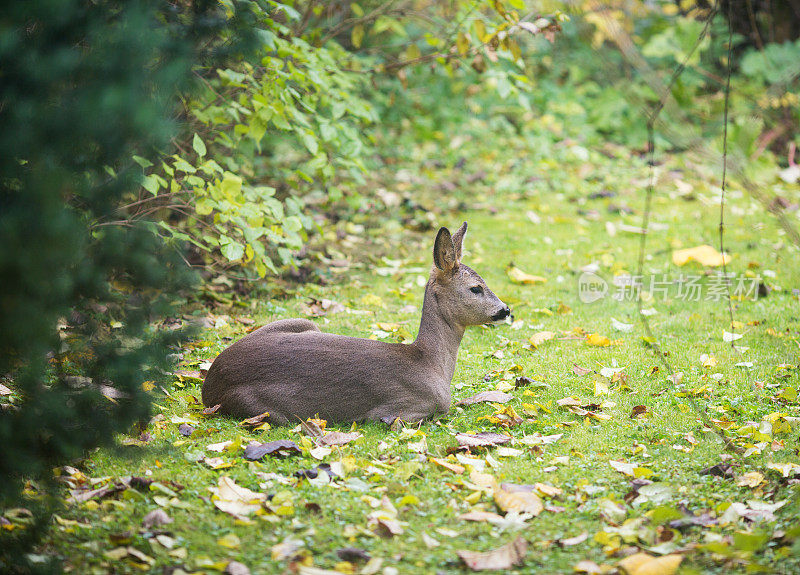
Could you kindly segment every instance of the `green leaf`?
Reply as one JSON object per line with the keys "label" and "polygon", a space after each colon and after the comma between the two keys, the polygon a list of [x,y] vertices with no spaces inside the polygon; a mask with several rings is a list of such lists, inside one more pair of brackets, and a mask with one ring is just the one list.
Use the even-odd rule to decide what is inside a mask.
{"label": "green leaf", "polygon": [[204,143],[197,133],[195,133],[193,138],[193,142],[192,144],[193,148],[198,155],[202,158],[206,155],[207,151],[206,147]]}
{"label": "green leaf", "polygon": [[317,140],[312,133],[305,132],[300,135],[302,141],[305,146],[312,155],[316,155],[319,149],[319,145]]}
{"label": "green leaf", "polygon": [[159,184],[159,179],[156,175],[152,174],[147,176],[142,179],[141,184],[145,189],[155,196],[157,195],[160,187]]}
{"label": "green leaf", "polygon": [[219,187],[224,197],[232,201],[236,198],[241,191],[243,181],[241,177],[235,175],[229,172],[226,172]]}
{"label": "green leaf", "polygon": [[351,41],[352,45],[356,48],[360,48],[363,41],[365,35],[365,31],[363,25],[359,24],[352,29],[351,35]]}
{"label": "green leaf", "polygon": [[153,163],[147,159],[143,157],[137,155],[133,155],[133,160],[138,164],[144,169],[148,168],[153,166]]}
{"label": "green leaf", "polygon": [[221,247],[220,247],[222,255],[230,261],[235,261],[241,259],[244,254],[244,246],[227,236],[221,236],[220,241]]}

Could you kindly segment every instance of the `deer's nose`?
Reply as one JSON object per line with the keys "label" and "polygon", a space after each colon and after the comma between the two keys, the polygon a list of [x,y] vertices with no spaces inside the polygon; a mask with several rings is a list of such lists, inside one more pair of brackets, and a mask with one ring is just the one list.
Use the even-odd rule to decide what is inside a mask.
{"label": "deer's nose", "polygon": [[494,321],[498,321],[504,319],[510,315],[511,311],[509,307],[505,305],[505,307],[495,314],[492,318]]}

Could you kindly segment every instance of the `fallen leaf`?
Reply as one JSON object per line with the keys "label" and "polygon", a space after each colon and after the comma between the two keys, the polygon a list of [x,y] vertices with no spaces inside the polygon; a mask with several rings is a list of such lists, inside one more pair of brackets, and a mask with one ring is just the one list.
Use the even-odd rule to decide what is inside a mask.
{"label": "fallen leaf", "polygon": [[260,444],[254,444],[248,445],[245,449],[244,457],[249,460],[258,460],[262,458],[266,455],[270,455],[274,454],[282,456],[286,456],[297,453],[301,453],[301,450],[294,441],[284,439]]}
{"label": "fallen leaf", "polygon": [[369,561],[371,557],[369,553],[363,549],[351,547],[336,549],[336,554],[341,560],[353,563],[360,561]]}
{"label": "fallen leaf", "polygon": [[172,523],[173,519],[168,516],[166,512],[160,509],[156,509],[146,514],[142,521],[142,528],[149,529],[154,526],[159,526]]}
{"label": "fallen leaf", "polygon": [[430,458],[430,461],[452,472],[460,475],[464,473],[465,469],[463,466],[453,463],[445,459],[437,458]]}
{"label": "fallen leaf", "polygon": [[218,485],[213,491],[212,502],[219,509],[236,517],[246,517],[261,508],[261,504],[266,500],[266,494],[253,491],[237,484],[229,476],[222,476],[219,480]]}
{"label": "fallen leaf", "polygon": [[179,427],[178,430],[180,434],[187,437],[192,435],[196,428],[186,423],[182,423]]}
{"label": "fallen leaf", "polygon": [[294,557],[303,546],[303,542],[298,539],[293,539],[290,537],[271,547],[271,556],[274,561],[283,561]]}
{"label": "fallen leaf", "polygon": [[495,513],[479,510],[473,510],[459,516],[459,519],[469,521],[494,523],[499,524],[504,522],[504,518],[500,515]]}
{"label": "fallen leaf", "polygon": [[491,432],[483,432],[475,434],[458,433],[455,437],[460,447],[486,447],[499,445],[507,443],[513,439],[510,436]]}
{"label": "fallen leaf", "polygon": [[576,536],[568,538],[558,540],[558,544],[563,547],[574,546],[580,544],[588,539],[588,532],[583,532]]}
{"label": "fallen leaf", "polygon": [[517,284],[532,285],[548,282],[546,278],[529,274],[516,267],[516,266],[511,265],[505,269],[509,278],[512,282]]}
{"label": "fallen leaf", "polygon": [[535,349],[540,345],[546,341],[554,339],[556,334],[551,331],[542,331],[535,334],[528,339],[530,343]]}
{"label": "fallen leaf", "polygon": [[634,406],[629,417],[631,419],[636,419],[643,415],[645,415],[648,411],[647,407],[643,405]]}
{"label": "fallen leaf", "polygon": [[622,340],[611,340],[607,337],[601,335],[597,333],[593,333],[588,335],[586,339],[586,343],[590,346],[599,347],[606,347],[620,345],[622,342]]}
{"label": "fallen leaf", "polygon": [[358,432],[347,432],[349,433],[335,431],[333,432],[329,432],[320,439],[321,444],[329,446],[342,446],[362,437],[362,434]]}
{"label": "fallen leaf", "polygon": [[633,331],[634,324],[627,324],[619,321],[612,317],[611,320],[611,324],[612,328],[618,331],[625,332],[625,333]]}
{"label": "fallen leaf", "polygon": [[486,552],[477,552],[466,550],[458,550],[457,553],[467,567],[474,571],[491,570],[507,570],[517,565],[521,565],[524,561],[527,551],[528,542],[523,538],[519,536],[517,538],[502,547]]}
{"label": "fallen leaf", "polygon": [[543,505],[538,495],[532,491],[528,491],[508,490],[509,486],[513,489],[509,484],[503,484],[500,489],[495,490],[494,497],[495,501],[500,509],[506,512],[527,513],[537,517],[543,509]]}
{"label": "fallen leaf", "polygon": [[674,265],[682,266],[691,261],[695,261],[703,266],[710,267],[716,267],[730,263],[731,259],[730,255],[726,254],[724,256],[717,251],[714,247],[707,245],[703,245],[695,247],[681,250],[677,250],[672,253],[672,261]]}
{"label": "fallen leaf", "polygon": [[626,575],[673,575],[677,570],[682,560],[682,556],[677,554],[667,555],[660,557],[654,557],[644,553],[636,553],[623,559],[619,562],[618,567]]}
{"label": "fallen leaf", "polygon": [[457,402],[456,406],[466,406],[482,402],[488,402],[505,403],[514,398],[514,396],[500,391],[492,390],[483,391],[473,396],[461,400]]}
{"label": "fallen leaf", "polygon": [[723,338],[722,336],[723,341],[729,343],[737,340],[742,338],[743,334],[734,333],[723,330]]}
{"label": "fallen leaf", "polygon": [[240,422],[240,425],[245,426],[256,426],[264,422],[269,416],[269,412],[264,412],[264,413],[248,418]]}
{"label": "fallen leaf", "polygon": [[752,488],[756,488],[764,482],[764,475],[757,471],[751,471],[741,476],[737,482],[737,486],[744,486]]}
{"label": "fallen leaf", "polygon": [[221,404],[217,404],[211,407],[204,408],[201,412],[202,415],[210,415],[214,414],[221,408]]}
{"label": "fallen leaf", "polygon": [[573,373],[579,376],[585,376],[594,372],[594,370],[587,368],[581,367],[576,364],[573,364]]}
{"label": "fallen leaf", "polygon": [[231,462],[226,461],[220,457],[204,457],[203,462],[211,468],[216,470],[221,469],[232,467],[234,464]]}
{"label": "fallen leaf", "polygon": [[251,572],[247,566],[239,562],[235,561],[230,561],[226,566],[224,572],[225,575],[250,575]]}
{"label": "fallen leaf", "polygon": [[224,536],[218,539],[217,540],[217,544],[223,547],[230,549],[238,549],[241,545],[241,540],[235,533],[229,533]]}

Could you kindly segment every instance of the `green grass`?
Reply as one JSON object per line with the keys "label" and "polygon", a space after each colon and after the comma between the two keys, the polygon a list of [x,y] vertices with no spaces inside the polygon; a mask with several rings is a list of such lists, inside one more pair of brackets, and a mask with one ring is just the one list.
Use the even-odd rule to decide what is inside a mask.
{"label": "green grass", "polygon": [[[587,156],[563,143],[540,149],[544,134],[512,139],[497,138],[489,145],[474,137],[456,149],[413,149],[399,164],[415,177],[395,182],[396,167],[374,173],[373,183],[417,200],[436,214],[436,223],[455,229],[463,218],[470,223],[464,258],[512,308],[520,327],[469,328],[462,343],[452,389],[454,401],[497,386],[501,379],[483,380],[488,372],[516,367],[537,383],[513,391],[511,405],[524,416],[523,402],[550,407],[507,431],[516,439],[536,433],[565,435],[538,453],[519,443],[520,456],[499,458],[494,450],[472,452],[477,459],[492,454],[499,467],[485,469],[502,482],[552,484],[564,493],[544,502],[552,508],[518,526],[501,527],[461,520],[458,516],[473,509],[498,511],[489,495],[472,496],[468,473],[455,475],[411,451],[401,433],[376,423],[357,426],[364,438],[333,452],[325,461],[343,461],[348,474],[330,487],[292,480],[293,473],[320,463],[308,454],[247,463],[239,452],[221,455],[234,465],[219,471],[189,460],[209,444],[240,437],[262,441],[287,438],[300,442],[300,434],[285,426],[254,435],[233,420],[198,415],[199,386],[175,387],[155,399],[162,418],[147,427],[153,438],[146,446],[97,451],[79,466],[89,478],[147,476],[162,483],[178,482],[177,507],[159,499],[174,522],[161,528],[175,539],[176,558],[140,526],[144,514],[159,507],[157,491],[131,489],[96,502],[69,505],[60,517],[85,523],[86,527],[56,524],[41,551],[62,557],[73,573],[138,572],[134,561],[109,559],[103,554],[122,545],[131,545],[154,559],[153,571],[169,566],[212,571],[235,559],[257,573],[283,573],[289,560],[272,560],[271,548],[289,538],[303,542],[298,555],[318,568],[337,569],[336,549],[358,546],[404,574],[463,571],[456,550],[492,550],[520,535],[530,543],[527,558],[518,573],[570,573],[581,559],[614,566],[626,552],[671,541],[684,558],[681,573],[745,572],[758,566],[771,573],[800,573],[796,541],[797,486],[766,467],[769,463],[799,462],[797,426],[767,439],[761,453],[732,460],[735,479],[701,475],[700,470],[719,463],[725,452],[717,434],[703,428],[681,389],[699,390],[695,400],[712,419],[731,418],[730,436],[745,449],[755,443],[736,430],[775,412],[797,419],[799,404],[775,401],[777,391],[798,386],[798,296],[790,291],[800,286],[799,254],[768,215],[734,185],[729,195],[726,245],[733,257],[729,270],[736,273],[773,271],[765,282],[774,288],[765,299],[734,301],[736,320],[744,324],[744,360],[755,363],[749,374],[734,364],[744,361],[722,339],[723,329],[730,330],[726,302],[669,300],[645,304],[659,311],[649,319],[669,363],[683,374],[683,388],[673,384],[643,336],[634,302],[605,298],[589,305],[580,302],[577,285],[581,267],[596,261],[604,278],[636,270],[639,235],[620,229],[620,224],[639,227],[647,168],[626,149],[611,149],[613,158],[592,150]],[[422,297],[419,277],[427,277],[434,232],[411,232],[391,221],[330,247],[354,262],[345,273],[332,274],[326,286],[297,285],[284,298],[255,298],[243,307],[215,309],[216,314],[245,315],[260,323],[300,315],[309,297],[328,298],[365,313],[338,313],[316,320],[322,330],[368,338],[376,321],[397,323],[416,333]],[[718,203],[713,201],[717,167],[697,168],[686,156],[675,156],[661,168],[648,243],[645,274],[705,274],[696,263],[678,269],[671,262],[671,250],[703,244],[717,245]],[[670,485],[672,496],[661,506],[720,516],[730,502],[789,500],[772,521],[674,529],[658,527],[650,501],[636,507],[624,502],[631,480],[608,465],[615,458],[652,470],[650,480]],[[210,490],[224,474],[250,489],[290,498],[292,513],[284,516],[265,515],[243,524],[212,506]],[[489,404],[460,408],[420,425],[431,457],[445,457],[456,432],[502,431],[485,418],[496,410]],[[594,536],[612,527],[599,513],[607,498],[622,503],[628,519],[643,518],[639,531],[606,552]],[[207,345],[187,352],[184,360],[190,369],[200,360],[209,360],[246,330],[235,322],[202,334]],[[368,527],[368,516],[384,495],[396,505],[405,533],[389,538],[376,537]],[[626,369],[627,384],[611,383],[609,394],[595,398],[594,377],[573,374],[573,365],[596,369],[615,364]],[[604,421],[573,415],[555,402],[572,395],[588,403],[613,402]],[[511,262],[526,272],[548,278],[544,285],[512,284],[504,268]],[[582,337],[565,338],[578,329],[622,340],[618,346],[590,347]],[[184,439],[172,417],[190,416],[207,436]],[[763,533],[772,539],[752,551],[733,533]],[[527,338],[546,329],[559,335],[536,349],[526,349]],[[758,488],[738,486],[738,478],[753,470],[766,476]],[[381,277],[372,270],[389,265],[376,254],[384,253],[397,263],[398,273]],[[699,443],[688,453],[673,448],[691,431]],[[563,548],[555,542],[587,532],[588,540]],[[646,405],[650,416],[636,421],[628,416],[635,405]],[[257,473],[275,473],[293,481],[288,485],[263,480]],[[635,325],[631,333],[613,331],[610,318]],[[454,182],[458,191],[446,196],[435,190],[442,181]],[[221,546],[218,541],[231,533],[241,540],[237,549]],[[635,214],[609,213],[609,204],[628,205]],[[678,192],[677,177],[692,186],[691,198]],[[459,153],[469,157],[467,170],[452,168]],[[714,354],[719,365],[703,368],[701,354]],[[470,184],[467,175],[484,169],[487,177]],[[587,199],[602,189],[617,194],[611,198]],[[423,532],[440,542],[431,549],[423,541]],[[798,201],[798,186],[780,192]],[[408,494],[417,498],[402,508],[399,503]],[[527,211],[538,213],[541,223],[532,223]],[[608,235],[607,221],[616,225],[616,235]],[[562,303],[571,313],[558,313]]]}

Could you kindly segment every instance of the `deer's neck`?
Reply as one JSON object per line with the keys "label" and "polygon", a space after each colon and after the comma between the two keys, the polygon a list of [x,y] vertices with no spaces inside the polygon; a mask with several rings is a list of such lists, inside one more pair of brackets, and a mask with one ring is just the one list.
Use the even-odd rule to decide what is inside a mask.
{"label": "deer's neck", "polygon": [[445,316],[436,295],[428,285],[425,291],[421,322],[417,338],[414,343],[422,352],[425,358],[441,377],[449,383],[452,379],[455,370],[458,348],[464,333],[464,327],[452,324]]}

